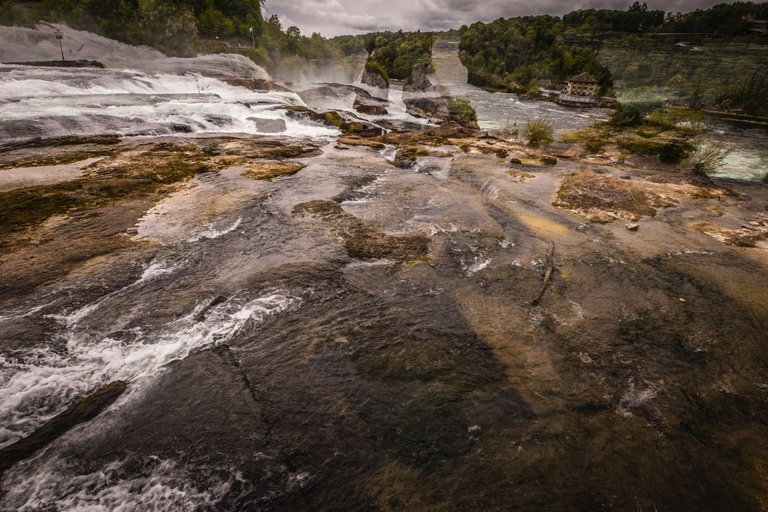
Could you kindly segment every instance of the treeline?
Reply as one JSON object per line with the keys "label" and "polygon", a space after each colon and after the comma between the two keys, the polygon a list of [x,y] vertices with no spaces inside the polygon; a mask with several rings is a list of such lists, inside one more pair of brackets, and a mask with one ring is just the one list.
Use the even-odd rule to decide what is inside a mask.
{"label": "treeline", "polygon": [[674,14],[650,9],[636,1],[627,11],[590,9],[574,11],[560,18],[551,16],[531,16],[496,20],[490,23],[477,23],[461,28],[460,57],[468,69],[470,83],[520,92],[535,90],[536,81],[544,79],[551,80],[555,88],[573,75],[583,72],[591,73],[600,83],[603,93],[612,86],[612,75],[600,58],[600,51],[606,41],[616,42],[643,35],[682,34],[705,35],[712,38],[730,38],[745,42],[766,40],[766,36],[752,31],[751,18],[768,19],[768,3],[739,2],[720,5],[683,14]]}
{"label": "treeline", "polygon": [[262,0],[42,0],[32,9],[14,8],[14,1],[4,0],[0,4],[0,23],[8,24],[19,23],[31,24],[40,20],[65,22],[74,28],[91,31],[107,37],[131,44],[152,46],[172,55],[188,55],[194,53],[199,37],[249,37],[252,33],[258,37],[263,31]]}
{"label": "treeline", "polygon": [[382,32],[362,35],[363,46],[369,55],[368,65],[377,67],[384,72],[386,77],[392,79],[405,80],[410,78],[413,68],[418,62],[431,59],[431,54],[434,35],[427,33],[398,31],[400,32]]}
{"label": "treeline", "polygon": [[328,40],[329,44],[343,56],[357,55],[363,52],[367,52],[368,56],[367,66],[388,78],[401,80],[405,80],[409,78],[415,64],[424,60],[430,60],[434,37],[434,33],[410,32],[405,32],[401,30],[397,32],[378,32],[359,35],[350,35],[338,36]]}
{"label": "treeline", "polygon": [[364,40],[355,37],[343,38],[332,42],[318,34],[303,36],[297,26],[283,27],[276,15],[265,21],[262,16],[263,0],[42,0],[22,8],[11,0],[0,0],[0,24],[15,24],[32,25],[40,20],[63,22],[74,28],[90,31],[128,44],[152,46],[172,56],[189,56],[199,53],[240,53],[273,72],[281,66],[299,69],[311,61],[317,66],[343,63],[348,56],[364,53]]}
{"label": "treeline", "polygon": [[730,37],[745,36],[760,39],[759,35],[751,32],[750,18],[760,19],[764,20],[768,19],[768,3],[737,2],[729,4],[719,4],[707,9],[700,9],[687,13],[668,14],[664,24],[659,28],[659,32],[672,32],[710,34],[716,37]]}
{"label": "treeline", "polygon": [[556,83],[562,82],[570,76],[587,71],[599,80],[603,92],[613,85],[610,73],[599,61],[597,47],[565,43],[564,34],[566,26],[561,18],[550,16],[528,16],[518,18],[499,19],[490,23],[478,23],[461,28],[460,58],[469,71],[469,82],[475,85],[487,86],[519,92],[524,92],[535,86],[538,80],[547,79]]}
{"label": "treeline", "polygon": [[606,42],[600,53],[600,60],[611,70],[618,89],[621,93],[620,101],[636,101],[643,98],[654,98],[658,101],[697,108],[731,110],[754,115],[768,116],[768,76],[764,64],[768,59],[768,48],[761,44],[748,44],[730,40],[704,41],[697,43],[677,43],[661,40],[650,35],[629,37]]}

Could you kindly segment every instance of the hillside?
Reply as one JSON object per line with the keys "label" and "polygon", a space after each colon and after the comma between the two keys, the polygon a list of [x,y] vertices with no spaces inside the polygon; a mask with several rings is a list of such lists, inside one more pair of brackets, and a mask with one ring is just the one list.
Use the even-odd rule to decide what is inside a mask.
{"label": "hillside", "polygon": [[767,34],[756,33],[750,19],[768,19],[768,3],[741,2],[720,5],[683,14],[675,14],[649,10],[636,2],[627,11],[590,9],[571,12],[562,17],[534,16],[496,20],[490,23],[477,23],[461,28],[461,59],[469,71],[469,83],[511,91],[536,94],[539,80],[550,80],[552,89],[561,86],[569,77],[586,71],[598,79],[603,94],[616,84],[624,93],[628,88],[653,87],[659,99],[700,107],[742,110],[754,114],[765,115],[768,77],[765,70]]}

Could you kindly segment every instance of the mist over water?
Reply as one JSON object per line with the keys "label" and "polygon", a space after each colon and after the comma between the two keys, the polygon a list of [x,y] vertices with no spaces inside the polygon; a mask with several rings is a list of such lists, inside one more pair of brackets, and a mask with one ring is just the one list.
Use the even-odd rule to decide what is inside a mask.
{"label": "mist over water", "polygon": [[123,135],[158,135],[180,133],[228,132],[233,133],[271,133],[258,127],[258,119],[283,120],[287,128],[274,133],[296,136],[331,136],[339,132],[323,126],[295,121],[276,108],[282,105],[304,105],[296,94],[288,92],[258,92],[224,83],[224,79],[270,79],[266,71],[242,55],[209,55],[191,58],[170,58],[153,49],[128,45],[86,32],[74,30],[62,25],[41,24],[38,28],[0,27],[0,62],[54,60],[59,50],[53,31],[61,29],[66,45],[65,54],[70,58],[96,60],[106,65],[107,69],[81,68],[60,68],[0,65],[0,107],[4,113],[0,121],[0,139],[7,140],[76,134],[81,135],[116,133]]}

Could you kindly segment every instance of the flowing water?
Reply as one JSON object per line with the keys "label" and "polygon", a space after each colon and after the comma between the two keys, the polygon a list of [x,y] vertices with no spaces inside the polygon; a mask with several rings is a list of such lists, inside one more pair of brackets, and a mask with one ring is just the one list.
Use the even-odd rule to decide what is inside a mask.
{"label": "flowing water", "polygon": [[529,120],[543,118],[550,120],[558,131],[579,129],[595,122],[605,120],[609,111],[605,109],[586,109],[562,107],[554,103],[522,99],[516,94],[497,92],[492,92],[467,84],[467,71],[459,59],[459,41],[441,40],[434,43],[433,52],[434,76],[438,84],[450,95],[469,99],[478,114],[478,122],[482,130],[517,130],[521,132]]}
{"label": "flowing water", "polygon": [[710,119],[706,121],[711,127],[711,132],[706,136],[710,140],[725,143],[730,151],[722,167],[712,174],[715,176],[747,180],[761,180],[768,175],[768,125],[756,125]]}
{"label": "flowing water", "polygon": [[[391,151],[335,147],[335,129],[287,118],[277,106],[304,104],[294,93],[259,93],[229,85],[216,77],[153,68],[82,70],[0,66],[0,139],[106,132],[145,136],[127,143],[171,142],[178,131],[199,147],[226,147],[220,133],[237,133],[244,142],[262,139],[250,117],[284,120],[283,145],[313,143],[320,151],[298,159],[307,166],[294,175],[270,181],[247,179],[240,164],[199,175],[144,212],[119,249],[89,259],[52,281],[21,293],[0,282],[0,447],[29,434],[100,385],[119,379],[128,382],[128,392],[93,420],[80,425],[2,475],[0,510],[38,511],[251,510],[638,510],[681,510],[693,503],[701,510],[753,510],[741,486],[756,486],[750,456],[760,461],[766,428],[753,413],[765,407],[765,278],[754,261],[703,235],[691,236],[666,221],[644,224],[645,239],[633,239],[623,226],[590,226],[550,204],[560,179],[578,166],[566,161],[524,183],[509,179],[509,163],[493,154],[451,153],[421,157],[409,170],[392,166]],[[295,206],[313,200],[332,201],[362,224],[392,235],[417,234],[429,238],[429,259],[417,262],[351,257],[332,218],[297,215]],[[467,86],[443,65],[452,58],[438,48],[436,68],[442,86],[470,97],[486,130],[546,113],[563,129],[582,126],[605,112],[572,111]],[[50,237],[72,237],[64,252],[111,225],[98,208],[49,223]],[[542,306],[530,305],[545,272],[548,241],[557,240],[557,278]],[[42,238],[23,261],[0,257],[0,268],[10,271],[44,255],[48,241]],[[393,89],[390,120],[409,121]],[[724,198],[720,207],[738,209],[737,199]],[[698,213],[679,207],[687,222]]]}
{"label": "flowing water", "polygon": [[320,126],[299,123],[274,108],[280,105],[298,105],[303,103],[294,93],[274,92],[254,92],[244,88],[232,86],[218,79],[196,74],[181,75],[143,72],[135,70],[51,68],[0,65],[0,104],[3,114],[0,124],[0,140],[10,140],[37,137],[52,137],[75,134],[117,133],[123,135],[154,135],[178,133],[227,132],[258,133],[257,120],[280,119],[286,123],[286,134],[300,136],[335,135],[338,131]]}
{"label": "flowing water", "polygon": [[[585,109],[573,107],[563,107],[553,103],[522,99],[514,94],[491,92],[467,84],[467,69],[461,64],[458,54],[458,41],[443,40],[434,43],[433,58],[436,80],[449,94],[468,98],[477,111],[480,128],[487,130],[522,130],[529,120],[543,117],[552,121],[557,131],[578,129],[598,121],[606,120],[610,111],[603,109]],[[731,151],[723,165],[714,175],[722,177],[750,180],[761,180],[768,172],[768,126],[733,123],[709,118],[707,122],[711,131],[706,137],[710,140],[716,140],[727,144]]]}

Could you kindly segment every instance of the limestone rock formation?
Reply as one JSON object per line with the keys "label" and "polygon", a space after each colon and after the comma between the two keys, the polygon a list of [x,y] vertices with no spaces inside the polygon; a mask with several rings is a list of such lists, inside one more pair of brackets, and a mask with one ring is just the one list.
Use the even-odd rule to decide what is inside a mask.
{"label": "limestone rock formation", "polygon": [[369,57],[369,60],[364,69],[361,78],[361,86],[363,90],[357,93],[353,106],[358,112],[373,115],[383,115],[387,113],[387,109],[389,92],[389,81],[382,70],[378,66],[372,65]]}

